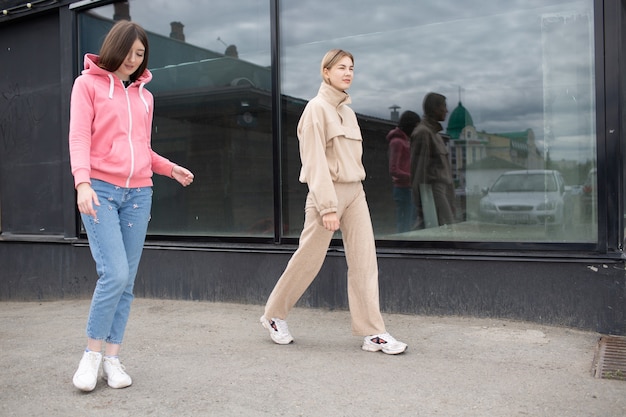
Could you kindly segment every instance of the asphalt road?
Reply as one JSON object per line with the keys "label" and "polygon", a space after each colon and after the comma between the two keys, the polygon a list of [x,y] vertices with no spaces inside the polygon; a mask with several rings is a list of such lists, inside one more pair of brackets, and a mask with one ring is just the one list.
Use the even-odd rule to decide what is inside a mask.
{"label": "asphalt road", "polygon": [[296,343],[285,346],[274,345],[258,321],[262,306],[185,301],[137,299],[134,304],[121,356],[134,385],[121,391],[109,388],[101,379],[93,393],[82,393],[73,387],[71,380],[85,344],[84,328],[90,300],[70,300],[47,302],[0,302],[0,415],[62,417],[85,416],[499,416],[583,416],[622,417],[626,415],[626,381],[593,378],[592,366],[599,333],[504,320],[455,317],[433,317],[384,314],[388,330],[397,338],[410,344],[407,353],[394,356],[360,350],[361,338],[351,335],[348,312],[295,308],[287,321]]}

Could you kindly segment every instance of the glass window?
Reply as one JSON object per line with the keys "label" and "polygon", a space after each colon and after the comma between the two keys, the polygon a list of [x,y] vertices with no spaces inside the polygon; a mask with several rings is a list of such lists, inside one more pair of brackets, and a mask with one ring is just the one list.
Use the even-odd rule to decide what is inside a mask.
{"label": "glass window", "polygon": [[[339,46],[355,55],[355,80],[349,92],[364,136],[365,188],[378,241],[554,242],[593,243],[597,240],[595,81],[593,0],[497,0],[487,3],[477,0],[440,0],[437,4],[400,0],[390,3],[367,0],[349,2],[350,18],[328,12],[330,1],[279,1],[282,114],[273,115],[270,10],[271,1],[247,0],[236,2],[178,2],[174,9],[167,0],[132,0],[93,8],[79,14],[79,54],[98,51],[103,37],[116,19],[128,18],[141,24],[150,33],[151,51],[149,67],[154,79],[146,86],[155,96],[153,147],[157,152],[191,169],[197,178],[187,190],[167,178],[155,176],[154,208],[149,235],[274,237],[274,217],[280,214],[284,237],[298,237],[302,227],[307,186],[298,182],[300,163],[296,126],[303,108],[320,86],[319,62],[326,51]],[[410,110],[425,118],[422,101],[430,91],[445,96],[448,111],[441,124],[435,153],[414,144],[414,159],[424,171],[409,167],[410,178],[395,182],[390,170],[388,133],[397,128],[403,113]],[[532,191],[499,193],[493,189],[498,178],[520,171],[543,178],[543,187]],[[279,116],[282,131],[280,164],[273,160],[273,119]],[[275,213],[273,187],[277,174],[282,185],[282,213]],[[555,191],[548,186],[554,181],[559,185]],[[446,218],[446,203],[452,214]]]}
{"label": "glass window", "polygon": [[[364,136],[365,186],[377,240],[497,242],[597,242],[595,183],[596,149],[593,1],[535,0],[443,0],[435,2],[355,0],[341,6],[350,13],[329,13],[330,2],[307,0],[280,2],[283,115],[283,154],[284,214],[287,236],[297,236],[302,228],[305,187],[297,182],[300,163],[295,127],[305,102],[316,94],[320,84],[319,65],[324,53],[333,47],[348,50],[355,56],[355,78],[349,92]],[[424,119],[413,145],[415,165],[409,181],[400,179],[395,186],[390,173],[388,133],[399,125],[399,118],[407,109],[417,113]],[[425,123],[424,99],[431,91],[445,96],[448,112],[443,120],[432,111],[426,116],[432,123]],[[414,208],[416,214],[407,229],[398,221],[401,214]],[[429,134],[439,121],[440,135]],[[450,206],[451,220],[446,217],[445,205]]]}
{"label": "glass window", "polygon": [[84,53],[98,53],[102,39],[116,20],[127,19],[137,22],[148,31],[150,44],[149,68],[154,79],[145,87],[154,94],[155,100],[152,146],[155,151],[194,172],[195,179],[192,187],[184,188],[167,177],[155,176],[152,218],[148,233],[152,235],[245,236],[274,237],[273,154],[270,47],[270,5],[268,1],[242,0],[235,2],[209,2],[179,1],[174,4],[170,1],[132,0],[94,8],[79,14],[79,40],[81,59]]}

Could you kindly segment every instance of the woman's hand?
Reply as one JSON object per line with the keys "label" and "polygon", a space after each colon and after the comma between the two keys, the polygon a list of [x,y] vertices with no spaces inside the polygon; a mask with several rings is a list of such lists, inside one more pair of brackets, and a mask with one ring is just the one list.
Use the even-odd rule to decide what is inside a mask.
{"label": "woman's hand", "polygon": [[339,229],[340,225],[340,223],[336,212],[332,212],[324,215],[322,217],[323,226],[328,230],[334,232]]}
{"label": "woman's hand", "polygon": [[93,205],[100,206],[97,194],[93,189],[90,184],[85,182],[86,183],[81,183],[76,187],[77,195],[77,206],[80,213],[84,214],[97,218],[97,213]]}
{"label": "woman's hand", "polygon": [[185,168],[175,164],[172,170],[171,177],[178,181],[181,185],[185,187],[189,185],[193,182],[194,176],[192,172]]}

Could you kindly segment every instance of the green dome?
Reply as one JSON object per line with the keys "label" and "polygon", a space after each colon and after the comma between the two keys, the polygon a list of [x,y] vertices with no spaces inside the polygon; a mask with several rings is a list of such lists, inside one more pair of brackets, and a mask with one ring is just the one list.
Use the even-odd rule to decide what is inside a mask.
{"label": "green dome", "polygon": [[458,106],[454,109],[449,118],[447,126],[447,133],[450,135],[451,139],[458,139],[462,130],[467,126],[474,126],[472,118],[468,110],[464,107],[459,100]]}

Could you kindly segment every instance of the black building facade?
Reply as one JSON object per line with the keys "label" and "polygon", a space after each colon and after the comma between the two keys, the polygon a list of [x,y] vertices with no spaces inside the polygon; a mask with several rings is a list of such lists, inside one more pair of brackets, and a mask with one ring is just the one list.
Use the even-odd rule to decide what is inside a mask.
{"label": "black building facade", "polygon": [[[149,31],[153,81],[146,86],[156,96],[152,147],[161,154],[191,169],[196,176],[193,186],[183,189],[164,177],[155,177],[153,214],[135,290],[137,296],[263,304],[296,247],[302,226],[306,186],[298,182],[300,163],[295,130],[301,111],[320,85],[319,62],[326,50],[340,46],[355,55],[355,81],[349,92],[364,135],[365,186],[377,240],[382,308],[388,312],[434,315],[466,315],[517,319],[626,335],[626,280],[624,272],[624,129],[626,0],[534,0],[521,2],[445,0],[432,5],[406,0],[385,4],[372,0],[347,2],[354,16],[332,15],[324,1],[245,0],[238,2],[204,2],[156,0],[106,1],[0,1],[0,300],[48,300],[91,296],[97,276],[76,208],[68,151],[69,99],[73,81],[80,73],[84,53],[97,53],[104,35],[117,19],[131,19]],[[422,114],[422,99],[430,90],[446,95],[451,116],[446,125],[456,189],[456,223],[401,230],[397,227],[386,136],[406,109]],[[347,308],[345,261],[340,233],[336,235],[320,274],[298,305],[323,308]],[[498,190],[499,177],[517,172],[542,176],[536,188]]]}

